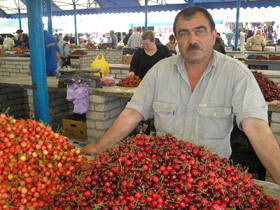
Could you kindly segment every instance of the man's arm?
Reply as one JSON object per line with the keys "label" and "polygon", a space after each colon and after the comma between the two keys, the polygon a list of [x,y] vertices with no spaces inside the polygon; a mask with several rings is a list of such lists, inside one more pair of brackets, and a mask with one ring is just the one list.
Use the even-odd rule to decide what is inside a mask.
{"label": "man's arm", "polygon": [[242,121],[242,125],[243,129],[250,141],[250,142],[254,149],[257,155],[262,163],[272,176],[276,183],[280,185],[280,151],[278,143],[275,138],[268,124],[264,121],[260,119],[254,118],[247,118]]}
{"label": "man's arm", "polygon": [[141,113],[134,109],[129,108],[125,108],[109,129],[107,131],[97,144],[91,144],[86,146],[81,149],[81,153],[88,154],[92,154],[101,152],[114,145],[120,140],[124,139],[125,138],[136,128],[138,124],[143,118],[141,114]]}

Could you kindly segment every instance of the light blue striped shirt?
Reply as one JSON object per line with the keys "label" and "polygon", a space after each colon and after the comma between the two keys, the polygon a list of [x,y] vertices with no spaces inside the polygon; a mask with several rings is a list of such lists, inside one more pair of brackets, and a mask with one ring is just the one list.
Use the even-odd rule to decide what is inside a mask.
{"label": "light blue striped shirt", "polygon": [[249,117],[254,117],[267,121],[267,106],[259,87],[253,75],[247,67],[239,61],[217,52],[213,50],[213,55],[208,65],[199,81],[192,92],[184,63],[184,58],[180,55],[170,57],[160,61],[149,70],[137,89],[131,100],[127,105],[127,108],[133,108],[139,111],[145,119],[154,118],[154,122],[157,133],[169,133],[180,139],[187,141],[191,141],[198,145],[204,145],[213,152],[225,157],[231,156],[230,136],[233,126],[233,117],[235,114],[237,125],[241,128],[242,120]]}

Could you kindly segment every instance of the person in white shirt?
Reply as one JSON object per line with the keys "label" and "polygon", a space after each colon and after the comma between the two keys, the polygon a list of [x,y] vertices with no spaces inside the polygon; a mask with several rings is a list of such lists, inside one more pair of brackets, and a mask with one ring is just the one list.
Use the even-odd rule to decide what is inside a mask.
{"label": "person in white shirt", "polygon": [[61,60],[60,61],[60,67],[61,67],[65,66],[70,65],[70,61],[69,54],[70,52],[69,43],[68,43],[70,39],[68,36],[64,36],[63,40],[61,40],[58,42],[58,46],[60,51]]}
{"label": "person in white shirt", "polygon": [[4,49],[9,49],[15,45],[15,43],[13,39],[14,38],[12,34],[9,34],[7,38],[5,38],[3,43]]}
{"label": "person in white shirt", "polygon": [[131,35],[129,39],[127,44],[129,45],[127,46],[134,48],[143,46],[142,45],[142,41],[141,28],[142,27],[138,26],[135,33]]}

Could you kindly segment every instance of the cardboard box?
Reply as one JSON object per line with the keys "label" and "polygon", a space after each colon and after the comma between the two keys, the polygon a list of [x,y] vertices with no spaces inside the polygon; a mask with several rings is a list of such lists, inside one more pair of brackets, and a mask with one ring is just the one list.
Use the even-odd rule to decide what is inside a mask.
{"label": "cardboard box", "polygon": [[73,115],[67,117],[62,120],[63,135],[71,139],[75,140],[86,141],[87,139],[87,132],[86,121],[82,121],[82,119],[77,120],[75,116]]}
{"label": "cardboard box", "polygon": [[132,59],[132,55],[127,55],[129,56],[125,55],[122,57],[122,64],[130,64]]}
{"label": "cardboard box", "polygon": [[0,57],[5,57],[5,50],[6,49],[2,48],[0,50]]}

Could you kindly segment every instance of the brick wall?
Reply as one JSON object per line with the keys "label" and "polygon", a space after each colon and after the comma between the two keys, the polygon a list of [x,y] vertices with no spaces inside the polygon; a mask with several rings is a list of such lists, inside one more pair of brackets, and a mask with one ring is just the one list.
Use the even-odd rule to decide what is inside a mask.
{"label": "brick wall", "polygon": [[0,86],[0,109],[1,113],[2,113],[8,110],[8,114],[11,116],[13,116],[16,118],[24,118],[25,116],[24,108],[23,89],[17,86]]}
{"label": "brick wall", "polygon": [[108,76],[112,76],[113,77],[117,80],[120,80],[126,77],[126,74],[129,73],[129,69],[125,68],[111,68],[110,67]]}
{"label": "brick wall", "polygon": [[71,65],[75,65],[80,67],[81,68],[90,68],[91,63],[93,62],[98,54],[99,53],[103,53],[104,55],[105,60],[110,64],[121,64],[122,62],[122,60],[123,50],[87,50],[87,55],[81,56],[77,59],[78,58],[71,58]]}
{"label": "brick wall", "polygon": [[30,70],[30,58],[28,57],[20,58],[22,57],[0,57],[1,64],[0,67],[0,77],[15,76],[21,75],[19,76],[27,75]]}
{"label": "brick wall", "polygon": [[112,124],[120,113],[125,107],[129,99],[125,98],[113,97],[108,96],[90,95],[90,112],[86,114],[87,120],[87,131],[88,139],[87,143],[96,143],[103,136],[106,131]]}
{"label": "brick wall", "polygon": [[275,136],[278,141],[279,145],[280,143],[280,112],[272,112],[271,121],[271,129]]}
{"label": "brick wall", "polygon": [[[49,107],[49,112],[50,118],[49,120],[50,124],[54,130],[62,127],[62,119],[70,114],[69,110],[70,102],[72,105],[72,102],[67,101],[66,98],[66,92],[62,91],[48,91]],[[26,108],[28,105],[28,116],[33,118],[34,114],[34,109],[33,94],[33,90],[29,89],[27,89],[27,93]]]}

